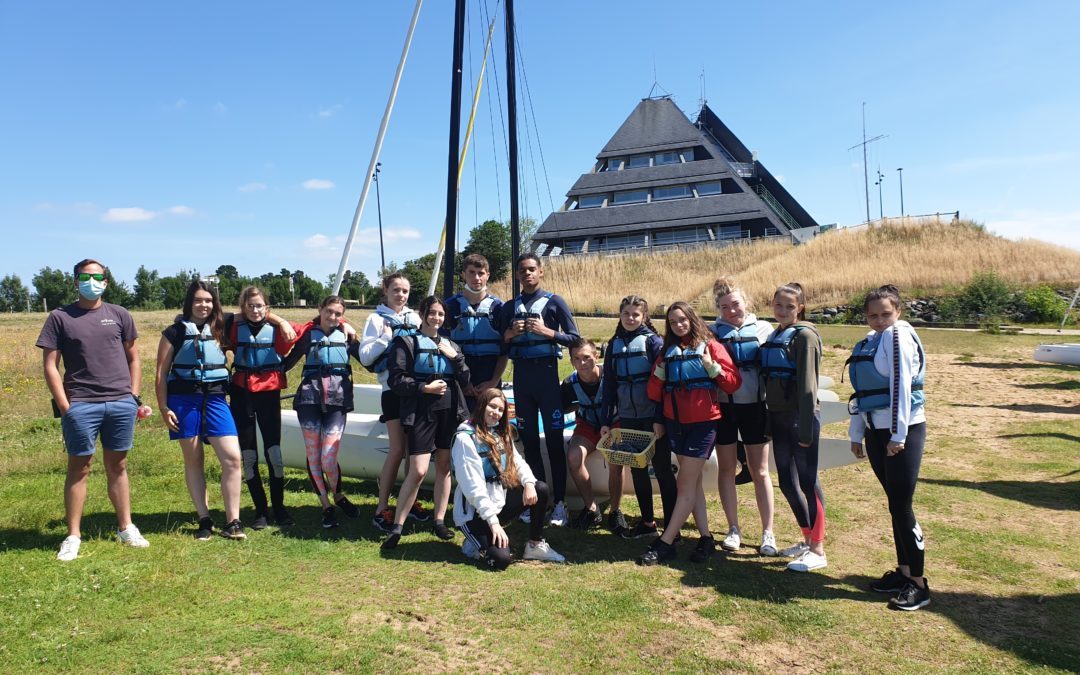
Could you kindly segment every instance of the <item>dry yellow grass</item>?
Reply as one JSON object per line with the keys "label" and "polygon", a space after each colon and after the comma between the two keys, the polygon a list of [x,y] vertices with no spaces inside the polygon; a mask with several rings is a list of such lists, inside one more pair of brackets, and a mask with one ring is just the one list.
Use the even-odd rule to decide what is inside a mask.
{"label": "dry yellow grass", "polygon": [[[863,289],[891,282],[906,291],[934,292],[966,283],[974,272],[992,270],[1015,284],[1045,283],[1069,287],[1080,281],[1080,251],[1033,239],[1014,241],[989,233],[971,221],[950,222],[933,219],[896,219],[877,224],[829,232],[800,247],[780,242],[764,242],[720,248],[704,247],[690,250],[617,256],[574,256],[546,261],[545,287],[565,297],[575,312],[615,312],[622,296],[637,292],[655,306],[681,299],[691,301],[704,310],[712,309],[711,286],[717,276],[733,276],[759,306],[766,303],[777,285],[794,280],[804,284],[811,307],[847,302]],[[502,297],[509,297],[509,282],[501,283],[492,289]]]}

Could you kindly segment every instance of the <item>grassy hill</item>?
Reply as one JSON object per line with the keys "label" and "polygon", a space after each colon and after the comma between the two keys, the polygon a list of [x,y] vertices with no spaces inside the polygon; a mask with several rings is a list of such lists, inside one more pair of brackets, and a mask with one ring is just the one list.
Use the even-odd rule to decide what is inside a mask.
{"label": "grassy hill", "polygon": [[[712,311],[711,285],[721,275],[735,277],[759,307],[766,304],[777,284],[798,280],[807,289],[810,308],[843,303],[867,288],[891,282],[901,288],[905,295],[942,293],[967,282],[973,273],[992,270],[1009,282],[1020,285],[1045,284],[1070,288],[1080,282],[1080,251],[1033,239],[1013,241],[990,233],[972,220],[952,221],[897,219],[873,225],[828,232],[801,247],[784,242],[770,241],[676,251],[615,256],[575,256],[551,260],[547,264],[545,287],[564,296],[576,312],[616,312],[621,298],[632,292],[643,296],[655,306],[681,299],[690,301],[708,312]],[[502,297],[510,296],[508,281],[494,291]]]}

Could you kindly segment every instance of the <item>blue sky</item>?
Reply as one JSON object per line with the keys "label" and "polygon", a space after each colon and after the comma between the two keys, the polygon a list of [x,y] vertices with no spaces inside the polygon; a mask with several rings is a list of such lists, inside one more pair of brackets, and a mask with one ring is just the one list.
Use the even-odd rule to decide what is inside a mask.
{"label": "blue sky", "polygon": [[[412,1],[289,3],[69,3],[0,1],[0,228],[7,243],[0,251],[0,274],[17,273],[26,284],[41,266],[68,267],[83,256],[99,257],[129,284],[139,263],[169,275],[183,268],[209,272],[224,263],[252,275],[288,267],[322,280],[335,270],[359,195],[413,5]],[[903,168],[905,206],[909,214],[959,210],[1007,237],[1031,236],[1080,249],[1080,204],[1075,197],[1080,155],[1080,44],[1072,33],[1080,21],[1080,2],[755,3],[518,1],[522,127],[522,212],[542,221],[656,80],[689,115],[698,108],[703,74],[709,105],[820,223],[856,224],[865,218],[861,154],[847,149],[860,141],[861,103],[866,102],[868,135],[888,134],[869,148],[870,176],[881,166],[885,215],[899,214],[898,166]],[[445,214],[452,2],[426,0],[383,151],[382,204],[387,259],[400,263],[433,250]],[[496,118],[506,98],[482,96],[474,146],[464,175],[459,212],[462,237],[477,220],[509,217],[503,128]],[[349,266],[373,276],[379,265],[375,194],[371,195]],[[470,0],[464,99],[469,102],[483,46],[481,15],[496,9],[495,0]],[[499,86],[505,86],[500,5],[495,62]],[[878,214],[877,192],[871,184],[871,213]]]}

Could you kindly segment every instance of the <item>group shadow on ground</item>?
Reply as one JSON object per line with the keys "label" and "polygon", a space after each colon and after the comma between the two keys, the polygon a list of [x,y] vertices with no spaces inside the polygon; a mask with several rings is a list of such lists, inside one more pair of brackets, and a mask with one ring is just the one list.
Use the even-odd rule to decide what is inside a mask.
{"label": "group shadow on ground", "polygon": [[[941,614],[977,641],[1009,652],[1036,666],[1047,666],[1075,672],[1080,668],[1080,647],[1074,639],[1080,630],[1080,593],[1068,593],[1057,596],[1020,595],[1003,597],[951,591],[935,586],[931,605],[920,611]],[[685,573],[681,581],[687,586],[713,589],[718,595],[783,605],[801,600],[849,600],[879,604],[887,611],[888,596],[867,590],[874,578],[860,575],[832,577],[825,573],[798,574],[784,570],[781,562],[762,565],[759,558],[718,556],[706,564],[676,563]],[[911,613],[895,611],[897,626],[905,631],[913,627],[912,639],[922,640],[921,649],[927,649],[929,634],[920,635]]]}
{"label": "group shadow on ground", "polygon": [[971,481],[948,479],[921,478],[919,482],[948,487],[955,487],[982,491],[993,496],[1023,503],[1030,506],[1061,511],[1080,511],[1080,479],[1068,482],[1003,480]]}
{"label": "group shadow on ground", "polygon": [[1003,370],[1016,369],[1034,369],[1056,371],[1067,373],[1073,373],[1077,372],[1076,366],[1071,366],[1039,362],[996,362],[956,361],[957,365],[961,365],[979,368]]}
{"label": "group shadow on ground", "polygon": [[987,404],[965,403],[950,403],[949,405],[953,407],[970,408],[994,408],[1009,411],[1043,414],[1075,414],[1080,415],[1080,404],[1074,405],[1024,404]]}

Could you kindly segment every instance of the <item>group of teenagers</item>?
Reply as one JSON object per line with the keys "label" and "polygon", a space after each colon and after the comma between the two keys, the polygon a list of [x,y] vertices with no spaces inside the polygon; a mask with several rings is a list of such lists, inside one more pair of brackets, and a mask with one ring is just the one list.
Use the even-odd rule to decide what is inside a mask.
{"label": "group of teenagers", "polygon": [[[616,330],[604,349],[581,337],[566,301],[543,288],[542,258],[525,252],[514,263],[521,294],[506,303],[488,293],[489,261],[475,253],[463,259],[462,292],[444,300],[431,296],[409,309],[410,281],[398,272],[381,280],[384,298],[359,334],[347,323],[341,297],[326,297],[313,320],[295,325],[270,312],[267,294],[253,285],[241,291],[238,314],[224,313],[215,288],[204,280],[191,282],[180,317],[162,332],[156,363],[156,395],[168,432],[182,447],[187,487],[199,519],[194,537],[208,540],[216,529],[207,505],[203,443],[210,443],[220,462],[226,538],[245,538],[239,512],[242,475],[256,508],[252,529],[294,524],[284,505],[280,404],[288,370],[304,361],[292,401],[303,434],[309,477],[323,509],[322,527],[337,527],[336,510],[355,518],[360,513],[342,492],[338,450],[353,398],[350,358],[377,374],[389,444],[373,524],[384,532],[383,550],[398,547],[407,520],[430,522],[439,539],[455,538],[445,519],[455,478],[453,524],[463,534],[462,553],[493,569],[505,569],[513,558],[505,526],[519,517],[529,528],[522,559],[564,562],[544,539],[544,526],[588,529],[605,524],[585,460],[613,428],[650,432],[655,440],[651,467],[630,469],[641,519],[631,528],[622,510],[624,467],[608,463],[609,530],[625,539],[652,538],[636,563],[651,566],[676,559],[681,530],[692,514],[700,535],[689,556],[694,563],[710,560],[718,545],[709,528],[703,484],[704,468],[715,450],[719,467],[718,488],[728,527],[719,547],[736,552],[743,544],[736,499],[737,471],[743,462],[754,488],[761,525],[760,555],[789,557],[788,570],[806,572],[826,567],[824,498],[818,476],[820,335],[805,317],[805,290],[796,282],[780,285],[770,299],[775,326],[753,314],[749,298],[731,279],[718,279],[712,288],[718,319],[707,325],[687,302],[673,302],[665,310],[663,335],[651,324],[648,301],[635,294],[622,298]],[[133,321],[124,309],[100,301],[106,272],[98,261],[84,260],[75,267],[80,300],[51,314],[37,343],[45,352],[45,377],[59,409],[69,461],[66,500],[69,530],[58,559],[76,558],[85,479],[98,434],[102,437],[111,498],[117,509],[120,541],[140,548],[149,545],[130,520],[124,455],[130,448],[140,382]],[[898,609],[917,610],[931,601],[923,571],[924,537],[911,507],[925,441],[924,384],[926,357],[917,333],[901,316],[903,306],[895,286],[883,286],[866,294],[863,309],[871,331],[855,347],[846,367],[855,392],[849,404],[851,452],[868,459],[887,496],[898,565],[870,585]],[[101,346],[119,350],[126,374],[95,392],[84,339],[73,345],[63,337],[78,323],[111,330]],[[780,549],[773,532],[773,495],[768,463],[771,448],[781,489],[802,532],[802,540]],[[434,457],[434,511],[420,507],[416,495]],[[256,429],[261,433],[270,486],[269,505],[259,472]],[[584,504],[573,517],[565,504],[568,474]],[[509,362],[513,364],[513,407],[502,389],[502,377]],[[76,404],[102,406],[89,421],[74,418]],[[561,381],[558,362],[566,351],[575,369]],[[406,472],[393,509],[389,501],[403,462]],[[654,512],[653,478],[659,487],[663,521]],[[569,443],[564,443],[564,417],[576,413]],[[540,424],[545,432],[547,467],[540,448]]]}

